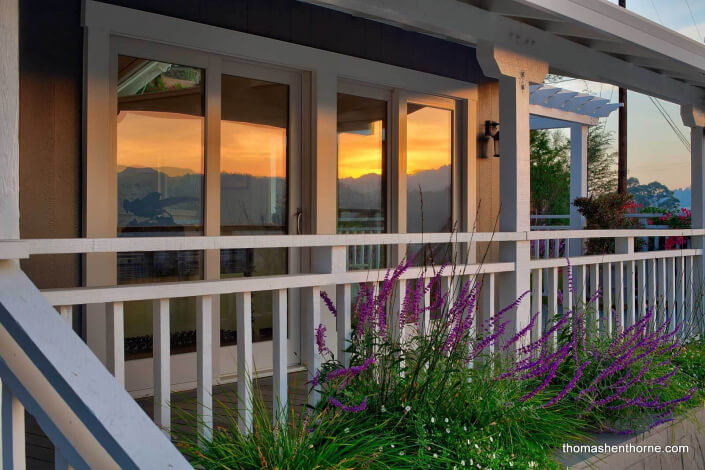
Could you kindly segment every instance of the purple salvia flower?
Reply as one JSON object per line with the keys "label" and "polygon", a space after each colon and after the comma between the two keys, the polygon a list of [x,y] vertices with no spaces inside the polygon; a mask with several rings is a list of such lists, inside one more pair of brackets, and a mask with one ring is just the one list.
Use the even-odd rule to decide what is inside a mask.
{"label": "purple salvia flower", "polygon": [[533,397],[546,388],[555,377],[558,368],[563,359],[565,358],[568,352],[568,348],[564,348],[561,355],[557,359],[551,366],[546,376],[541,384],[532,391],[523,396],[518,401],[523,402]]}
{"label": "purple salvia flower", "polygon": [[317,349],[319,354],[322,355],[327,352],[330,352],[325,343],[326,332],[326,328],[323,324],[319,324],[315,331]]}
{"label": "purple salvia flower", "polygon": [[365,397],[359,405],[353,406],[345,405],[333,397],[329,397],[328,401],[333,406],[342,410],[346,412],[353,413],[357,413],[362,411],[366,409],[367,401],[367,397]]}
{"label": "purple salvia flower", "polygon": [[528,325],[524,328],[515,334],[502,348],[505,351],[509,349],[509,347],[518,341],[527,334],[531,331],[540,312],[538,312],[532,316]]}
{"label": "purple salvia flower", "polygon": [[584,370],[591,362],[588,360],[579,366],[579,367],[571,381],[568,384],[561,392],[548,402],[541,406],[543,407],[548,407],[553,405],[565,397],[577,384]]}
{"label": "purple salvia flower", "polygon": [[320,295],[331,314],[335,317],[337,317],[337,311],[336,307],[325,291],[320,291]]}

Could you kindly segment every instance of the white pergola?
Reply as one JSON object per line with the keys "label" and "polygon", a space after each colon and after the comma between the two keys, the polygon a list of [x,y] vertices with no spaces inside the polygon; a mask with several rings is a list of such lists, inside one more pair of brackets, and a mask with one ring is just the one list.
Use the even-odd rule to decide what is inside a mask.
{"label": "white pergola", "polygon": [[[588,128],[598,124],[600,118],[606,118],[614,111],[621,107],[621,103],[612,103],[607,99],[547,85],[531,85],[529,98],[530,118],[530,130],[569,128],[571,145],[570,154],[570,229],[581,230],[584,226],[584,218],[572,203],[577,198],[587,196],[587,144]],[[580,255],[581,241],[577,239],[572,239],[570,245],[571,255]]]}

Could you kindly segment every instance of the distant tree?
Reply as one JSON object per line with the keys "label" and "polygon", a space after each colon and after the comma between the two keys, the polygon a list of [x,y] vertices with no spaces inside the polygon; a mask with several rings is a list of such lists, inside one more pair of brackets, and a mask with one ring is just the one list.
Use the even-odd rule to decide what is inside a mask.
{"label": "distant tree", "polygon": [[569,169],[568,165],[570,144],[567,138],[561,132],[544,130],[533,130],[530,135],[531,167],[531,202],[532,212],[538,214],[567,214],[569,210]]}
{"label": "distant tree", "polygon": [[634,202],[645,207],[654,207],[668,210],[672,210],[679,207],[679,201],[674,195],[673,191],[666,186],[659,182],[655,181],[648,184],[641,184],[637,178],[633,177],[628,179],[628,192],[634,196]]}
{"label": "distant tree", "polygon": [[588,129],[588,143],[587,141],[588,159],[587,167],[588,175],[588,194],[593,195],[599,195],[616,191],[617,181],[617,174],[615,165],[616,153],[611,151],[614,140],[613,133],[606,129],[604,122],[599,124]]}

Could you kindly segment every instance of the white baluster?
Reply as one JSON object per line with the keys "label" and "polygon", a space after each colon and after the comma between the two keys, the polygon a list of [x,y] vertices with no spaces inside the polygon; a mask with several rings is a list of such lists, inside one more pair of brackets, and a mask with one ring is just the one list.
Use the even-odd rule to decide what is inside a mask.
{"label": "white baluster", "polygon": [[349,367],[350,363],[350,355],[346,350],[350,343],[352,332],[351,322],[352,312],[351,284],[341,284],[336,286],[336,307],[337,313],[336,322],[338,350],[338,357],[344,367]]}
{"label": "white baluster", "polygon": [[681,328],[685,329],[690,325],[686,325],[684,319],[684,297],[685,299],[684,290],[684,273],[685,265],[683,256],[680,256],[675,259],[676,265],[676,277],[675,281],[676,285],[675,293],[676,295],[675,304],[676,308],[675,317],[677,322],[681,322],[683,324]]}
{"label": "white baluster", "polygon": [[62,306],[59,306],[58,309],[61,317],[71,326],[73,325],[73,306],[71,305],[66,305]]}
{"label": "white baluster", "polygon": [[[316,372],[320,370],[321,362],[321,357],[316,344],[316,330],[321,323],[320,294],[320,287],[315,286],[302,289],[305,303],[304,314],[304,334],[302,335],[304,343],[303,347],[306,353],[305,357],[308,374],[308,380],[311,381],[315,376]],[[320,398],[320,392],[314,388],[309,395],[309,404],[314,407],[318,402]]]}
{"label": "white baluster", "polygon": [[120,384],[125,385],[124,343],[124,309],[123,302],[114,302],[106,304],[107,314],[107,323],[106,327],[107,337],[107,365],[109,370]]}
{"label": "white baluster", "polygon": [[[552,322],[555,320],[558,313],[558,284],[559,276],[557,267],[547,268],[547,316],[548,324],[552,326]],[[552,342],[555,342],[557,338],[557,334],[553,334]]]}
{"label": "white baluster", "polygon": [[2,468],[8,470],[26,470],[25,440],[25,423],[24,408],[20,401],[14,395],[6,384],[2,385],[2,399],[0,408],[2,445]]}
{"label": "white baluster", "polygon": [[578,265],[573,267],[574,277],[574,285],[576,300],[576,304],[578,304],[580,309],[585,308],[586,298],[587,285],[586,278],[586,267],[583,265]]}
{"label": "white baluster", "polygon": [[287,289],[281,289],[273,292],[273,405],[274,421],[275,425],[278,423],[285,424],[287,420],[288,392],[287,393],[288,365],[287,319],[288,318],[287,299]]}
{"label": "white baluster", "polygon": [[571,279],[574,281],[572,278],[572,274],[569,267],[565,266],[562,271],[563,285],[562,293],[563,297],[563,312],[564,314],[573,309],[573,292],[571,289]]}
{"label": "white baluster", "polygon": [[667,269],[666,278],[666,306],[667,318],[669,318],[669,332],[674,330],[677,322],[675,305],[676,295],[676,291],[675,258],[671,257],[666,259],[666,271]]}
{"label": "white baluster", "polygon": [[170,299],[158,299],[153,301],[153,363],[154,385],[154,418],[155,424],[163,429],[166,435],[170,437],[170,393],[171,389],[170,368]]}
{"label": "white baluster", "polygon": [[657,259],[650,259],[648,263],[647,288],[648,292],[648,301],[649,309],[653,309],[652,317],[649,323],[653,327],[656,323],[657,310],[656,309],[657,298],[658,264]]}
{"label": "white baluster", "polygon": [[646,315],[647,308],[646,304],[647,300],[647,291],[646,260],[635,260],[638,283],[638,295],[635,319],[639,319]]}
{"label": "white baluster", "polygon": [[[197,299],[197,413],[198,423],[197,427],[199,439],[202,443],[212,440],[213,420],[213,407],[212,388],[213,382],[212,359],[212,296],[202,296]],[[240,331],[238,331],[238,344],[239,342]]]}
{"label": "white baluster", "polygon": [[626,314],[624,328],[626,328],[634,324],[636,316],[635,309],[636,292],[635,279],[634,261],[626,261],[624,264],[624,268],[626,280],[626,307],[625,312]]}
{"label": "white baluster", "polygon": [[684,321],[687,321],[691,329],[697,327],[693,323],[695,317],[693,314],[693,291],[695,287],[693,283],[694,278],[693,267],[693,256],[685,256],[684,273]]}
{"label": "white baluster", "polygon": [[[599,264],[594,264],[589,266],[590,291],[589,293],[590,299],[596,293],[600,291],[600,287]],[[588,328],[588,333],[599,328],[599,297],[592,304],[587,306],[588,310],[588,317],[591,324]]]}
{"label": "white baluster", "polygon": [[[422,314],[419,319],[419,328],[422,335],[427,335],[430,330],[430,323],[431,313],[429,307],[431,304],[431,288],[425,290],[424,297],[424,310]],[[428,286],[428,284],[432,280],[429,278],[424,278],[424,286]]]}
{"label": "white baluster", "polygon": [[[481,329],[490,327],[488,321],[495,313],[495,301],[496,281],[494,273],[488,273],[483,275],[483,283],[481,289],[479,314],[477,319],[478,323],[478,330],[484,336],[492,333],[492,331],[485,331]],[[490,354],[494,352],[494,344],[490,342],[489,349]]]}
{"label": "white baluster", "polygon": [[666,274],[667,270],[667,266],[666,259],[662,258],[657,261],[657,295],[658,325],[662,324],[667,315],[666,300],[666,294],[667,278]]}
{"label": "white baluster", "polygon": [[612,305],[613,307],[612,284],[612,263],[604,263],[602,272],[603,276],[602,283],[602,294],[603,320],[602,329],[607,335],[611,335],[613,328],[613,312]]}
{"label": "white baluster", "polygon": [[252,418],[253,406],[253,378],[252,327],[251,292],[242,292],[236,294],[236,314],[237,336],[237,362],[238,382],[237,386],[238,398],[238,425],[242,433],[247,434],[251,432],[253,424]]}
{"label": "white baluster", "polygon": [[531,295],[532,309],[531,313],[532,317],[538,313],[531,332],[531,341],[536,341],[541,337],[543,324],[542,320],[543,292],[542,282],[543,278],[543,269],[536,269],[532,271],[532,279],[531,284],[532,290]]}
{"label": "white baluster", "polygon": [[625,315],[625,290],[624,267],[622,262],[615,262],[614,267],[615,271],[614,276],[615,300],[615,328],[622,330],[624,329]]}

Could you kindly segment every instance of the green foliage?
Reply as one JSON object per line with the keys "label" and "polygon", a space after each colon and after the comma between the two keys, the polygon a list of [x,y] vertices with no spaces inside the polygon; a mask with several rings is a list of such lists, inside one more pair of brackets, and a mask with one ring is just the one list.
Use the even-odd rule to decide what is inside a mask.
{"label": "green foliage", "polygon": [[641,184],[637,178],[633,177],[628,179],[628,192],[633,195],[634,202],[645,207],[654,207],[670,211],[676,209],[680,204],[679,200],[675,197],[673,191],[661,183],[656,181],[646,184]]}
{"label": "green foliage", "polygon": [[[632,205],[632,196],[613,193],[607,193],[577,199],[572,203],[586,219],[585,230],[618,229],[628,229],[637,228],[641,226],[638,220],[631,218],[625,217],[626,209]],[[587,254],[595,254],[614,253],[614,239],[588,239],[587,244]]]}
{"label": "green foliage", "polygon": [[614,135],[606,129],[604,122],[601,123],[588,129],[588,140],[587,144],[588,158],[587,168],[588,176],[588,194],[595,195],[608,193],[616,191],[617,181],[617,177],[615,164],[616,154],[610,151],[614,142]]}
{"label": "green foliage", "polygon": [[531,177],[531,202],[532,212],[539,214],[565,214],[569,212],[569,158],[570,142],[559,132],[544,130],[535,130],[530,133]]}

